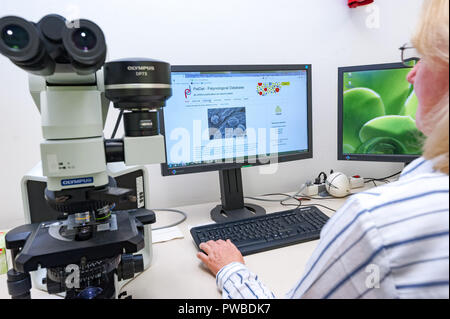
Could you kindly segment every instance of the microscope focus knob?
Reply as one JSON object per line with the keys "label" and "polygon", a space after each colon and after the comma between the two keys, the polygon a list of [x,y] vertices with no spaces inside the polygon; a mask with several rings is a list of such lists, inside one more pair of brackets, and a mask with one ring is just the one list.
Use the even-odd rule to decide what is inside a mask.
{"label": "microscope focus knob", "polygon": [[31,279],[29,273],[22,273],[12,269],[7,272],[7,282],[8,292],[12,299],[31,299],[30,293],[31,285]]}
{"label": "microscope focus knob", "polygon": [[137,255],[127,254],[123,254],[121,258],[121,261],[117,269],[118,280],[125,280],[129,279],[134,278],[134,274],[137,273],[141,272],[145,269],[144,268],[143,256],[139,254]]}

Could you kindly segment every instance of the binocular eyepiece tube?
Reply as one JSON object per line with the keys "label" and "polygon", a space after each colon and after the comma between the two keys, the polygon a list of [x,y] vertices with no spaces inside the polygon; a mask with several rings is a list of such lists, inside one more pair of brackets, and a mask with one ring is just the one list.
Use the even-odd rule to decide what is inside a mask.
{"label": "binocular eyepiece tube", "polygon": [[43,17],[38,23],[30,22],[22,18],[14,16],[7,16],[0,19],[0,53],[8,58],[15,64],[26,71],[36,75],[49,76],[58,71],[58,67],[62,65],[69,65],[77,74],[84,75],[93,73],[102,67],[106,58],[106,44],[103,32],[95,23],[84,19],[68,22],[64,17],[54,14]]}

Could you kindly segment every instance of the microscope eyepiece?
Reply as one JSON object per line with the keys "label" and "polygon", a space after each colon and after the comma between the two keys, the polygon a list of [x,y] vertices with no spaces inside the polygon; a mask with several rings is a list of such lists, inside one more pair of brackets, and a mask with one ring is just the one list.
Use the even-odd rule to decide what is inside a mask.
{"label": "microscope eyepiece", "polygon": [[15,24],[11,24],[4,27],[1,33],[1,37],[3,42],[12,50],[22,50],[28,45],[30,40],[28,32],[24,28],[19,25]]}
{"label": "microscope eyepiece", "polygon": [[8,58],[15,64],[28,72],[40,75],[52,75],[55,69],[55,63],[50,57],[40,38],[39,31],[36,25],[19,17],[13,16],[8,16],[0,19],[0,31],[1,35],[0,46],[0,53],[4,55]]}
{"label": "microscope eyepiece", "polygon": [[78,74],[88,74],[94,72],[103,66],[106,58],[106,51],[107,51],[105,38],[101,29],[94,23],[88,20],[82,19],[74,23],[70,23],[70,25],[76,25],[76,27],[65,27],[62,33],[62,38],[64,46],[71,61],[73,67]]}
{"label": "microscope eyepiece", "polygon": [[80,28],[75,31],[72,35],[72,40],[76,48],[85,52],[91,50],[95,47],[97,43],[97,39],[94,32],[87,28]]}
{"label": "microscope eyepiece", "polygon": [[0,52],[15,62],[24,62],[32,59],[39,54],[41,48],[38,31],[35,26],[35,25],[19,17],[12,16],[8,16],[0,19],[1,40],[0,45]]}

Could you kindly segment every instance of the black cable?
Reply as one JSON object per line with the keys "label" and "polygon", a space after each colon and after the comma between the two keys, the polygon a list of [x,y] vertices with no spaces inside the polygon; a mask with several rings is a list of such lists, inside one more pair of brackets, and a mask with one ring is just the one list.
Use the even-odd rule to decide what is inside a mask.
{"label": "black cable", "polygon": [[325,208],[334,212],[336,212],[336,210],[328,207],[324,205],[318,204],[309,204],[307,205],[301,205],[304,206],[319,206]]}
{"label": "black cable", "polygon": [[391,178],[397,175],[401,174],[402,171],[400,171],[396,173],[386,177],[380,179],[380,180],[387,179]]}
{"label": "black cable", "polygon": [[302,197],[314,200],[325,200],[340,199],[357,194],[355,193],[350,193],[346,195],[338,198],[336,197],[331,196],[323,197],[315,197],[303,195],[300,197]]}
{"label": "black cable", "polygon": [[315,183],[313,184],[321,184],[320,179],[321,176],[323,176],[323,182],[321,183],[325,183],[327,178],[327,177],[326,173],[322,172],[320,172],[318,176],[315,180]]}
{"label": "black cable", "polygon": [[387,184],[391,182],[389,180],[377,179],[370,179],[366,181],[364,181],[364,183],[368,183],[372,182],[375,187],[376,187],[380,186],[376,184],[375,181],[380,182],[385,182],[383,183]]}
{"label": "black cable", "polygon": [[112,140],[115,136],[121,121],[123,114],[124,110],[122,108],[122,111],[121,109],[115,125],[111,138]]}
{"label": "black cable", "polygon": [[[336,210],[321,204],[305,204],[307,205],[302,204],[302,202],[301,198],[305,198],[314,200],[325,199],[335,199],[337,198],[331,196],[329,197],[313,197],[301,195],[297,195],[300,197],[298,198],[288,194],[282,193],[270,193],[268,194],[264,194],[259,196],[265,197],[266,196],[284,196],[289,197],[279,201],[280,205],[285,206],[294,206],[297,208],[307,206],[319,206],[332,211],[336,213]],[[266,201],[277,201],[275,200],[268,200],[260,198],[250,197],[244,197],[246,198],[255,200]],[[297,200],[299,204],[286,204],[285,202],[289,200]],[[353,193],[349,194],[343,197],[345,197],[353,195]]]}
{"label": "black cable", "polygon": [[364,182],[366,183],[376,181],[386,181],[388,179],[400,174],[403,171],[400,171],[396,173],[386,177],[380,178],[363,178],[368,180]]}
{"label": "black cable", "polygon": [[[314,200],[331,199],[338,199],[334,197],[326,197],[322,198],[318,197],[304,196],[300,196],[303,198],[311,199]],[[319,206],[325,208],[334,212],[336,212],[336,210],[321,204],[307,204],[305,205],[300,205],[303,206]],[[353,195],[353,193],[350,193],[343,197],[340,198],[344,198]],[[301,204],[301,199],[300,202]]]}
{"label": "black cable", "polygon": [[332,196],[320,197],[315,197],[304,195],[300,196],[302,197],[314,200],[321,200],[330,199],[334,199],[337,198]]}
{"label": "black cable", "polygon": [[[286,199],[280,201],[280,204],[283,206],[296,206],[294,207],[299,208],[301,205],[301,200],[297,198],[293,197]],[[288,200],[292,200],[290,199],[294,199],[298,201],[298,204],[285,204],[284,202]]]}
{"label": "black cable", "polygon": [[[296,208],[308,206],[319,206],[332,211],[335,212],[336,212],[336,210],[321,204],[302,204],[302,200],[298,198],[293,198],[291,199],[296,199],[299,203],[298,205],[292,204],[286,204],[282,203],[286,200],[279,201],[282,206],[296,206]],[[307,198],[309,197],[302,196],[302,197]]]}

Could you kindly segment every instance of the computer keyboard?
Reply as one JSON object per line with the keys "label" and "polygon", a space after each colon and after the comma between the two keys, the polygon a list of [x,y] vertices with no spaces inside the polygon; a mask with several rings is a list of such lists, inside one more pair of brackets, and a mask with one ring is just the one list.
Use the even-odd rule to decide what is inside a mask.
{"label": "computer keyboard", "polygon": [[210,240],[229,239],[233,242],[244,256],[264,251],[313,240],[318,239],[322,228],[329,218],[315,206],[309,206],[267,214],[262,216],[253,217],[240,220],[194,227],[189,230],[198,248],[201,242],[206,242]]}

